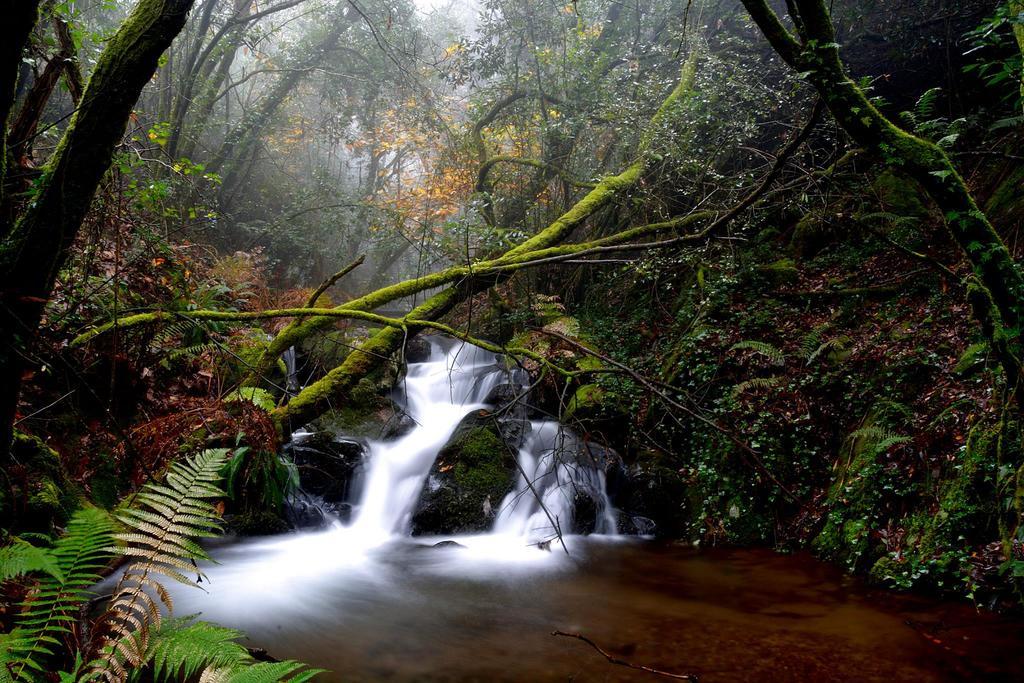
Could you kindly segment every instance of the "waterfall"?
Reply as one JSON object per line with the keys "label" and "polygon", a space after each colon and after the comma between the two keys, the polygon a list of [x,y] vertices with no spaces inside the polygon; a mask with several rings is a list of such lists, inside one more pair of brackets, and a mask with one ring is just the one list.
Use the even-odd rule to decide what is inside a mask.
{"label": "waterfall", "polygon": [[[362,545],[375,545],[410,534],[412,516],[438,453],[450,439],[463,418],[473,411],[495,407],[484,402],[497,386],[510,383],[525,394],[528,378],[522,370],[509,369],[504,357],[452,339],[429,338],[430,353],[423,361],[410,363],[398,389],[404,397],[404,410],[414,423],[410,431],[394,440],[377,440],[368,442],[367,469],[362,484],[360,501],[355,501],[353,518],[346,530],[360,539]],[[578,531],[612,535],[616,534],[616,513],[605,492],[605,473],[586,457],[587,450],[576,435],[551,420],[529,420],[520,412],[524,423],[526,436],[518,453],[518,477],[513,489],[500,504],[495,500],[495,520],[492,534],[538,543]],[[595,522],[588,528],[574,529],[574,514],[581,501],[593,506]]]}
{"label": "waterfall", "polygon": [[430,356],[424,362],[410,363],[401,387],[405,395],[405,410],[415,424],[408,434],[394,441],[374,441],[369,444],[369,468],[363,495],[352,527],[359,532],[383,539],[408,532],[412,512],[434,460],[463,417],[471,411],[486,408],[484,400],[494,387],[506,380],[508,374],[497,355],[467,344],[445,344],[431,340]]}

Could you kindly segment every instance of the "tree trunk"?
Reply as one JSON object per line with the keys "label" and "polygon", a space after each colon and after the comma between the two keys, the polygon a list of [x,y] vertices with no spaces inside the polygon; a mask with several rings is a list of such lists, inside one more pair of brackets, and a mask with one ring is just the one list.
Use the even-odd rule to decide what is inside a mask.
{"label": "tree trunk", "polygon": [[96,190],[108,168],[114,151],[122,136],[130,114],[143,89],[156,71],[158,60],[183,27],[194,0],[141,0],[104,49],[84,92],[81,104],[43,173],[37,198],[0,244],[0,447],[6,460],[23,372],[28,368],[37,329],[58,274],[66,260]]}

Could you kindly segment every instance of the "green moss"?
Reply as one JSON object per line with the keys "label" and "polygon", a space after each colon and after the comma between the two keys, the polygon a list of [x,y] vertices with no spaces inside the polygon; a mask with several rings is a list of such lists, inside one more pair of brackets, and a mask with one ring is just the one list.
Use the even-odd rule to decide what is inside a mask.
{"label": "green moss", "polygon": [[1019,221],[1024,219],[1024,174],[1024,166],[1020,166],[1012,171],[998,186],[986,203],[986,211],[994,220],[1001,221],[1014,220]]}
{"label": "green moss", "polygon": [[923,190],[917,182],[891,169],[887,169],[879,175],[872,184],[872,188],[878,196],[882,207],[886,211],[904,217],[924,217],[928,212],[924,202],[925,194]]}
{"label": "green moss", "polygon": [[800,273],[793,260],[788,258],[784,258],[776,261],[759,267],[758,271],[763,275],[773,284],[777,285],[790,283],[798,279]]}
{"label": "green moss", "polygon": [[81,490],[69,478],[62,464],[60,455],[39,438],[15,431],[11,449],[12,459],[15,464],[8,474],[13,474],[11,496],[0,503],[26,501],[23,508],[13,509],[0,508],[0,514],[9,530],[27,530],[47,533],[65,522],[73,511],[82,505],[84,500]]}

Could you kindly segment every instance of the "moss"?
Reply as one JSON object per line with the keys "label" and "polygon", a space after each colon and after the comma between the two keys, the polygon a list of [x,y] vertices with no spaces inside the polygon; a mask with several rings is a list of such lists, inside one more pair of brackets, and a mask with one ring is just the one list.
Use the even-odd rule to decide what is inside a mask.
{"label": "moss", "polygon": [[986,211],[994,220],[1001,221],[1015,220],[1020,221],[1024,215],[1024,166],[1020,166],[1012,171],[999,185],[985,204]]}
{"label": "moss", "polygon": [[799,272],[793,260],[788,258],[783,258],[769,264],[763,265],[758,268],[758,271],[768,279],[773,284],[778,285],[791,283],[799,278]]}
{"label": "moss", "polygon": [[84,500],[81,490],[70,480],[62,464],[60,455],[39,438],[15,431],[11,452],[15,464],[5,471],[11,483],[10,498],[3,500],[3,504],[10,504],[10,508],[0,507],[0,517],[5,519],[4,526],[8,526],[10,530],[24,530],[48,533],[56,526],[62,525],[74,510],[81,506]]}
{"label": "moss", "polygon": [[875,178],[872,187],[879,199],[882,207],[885,211],[904,217],[923,217],[928,213],[924,202],[925,196],[923,189],[917,182],[891,169],[887,169]]}
{"label": "moss", "polygon": [[511,453],[498,432],[497,425],[485,415],[470,415],[463,423],[449,442],[439,453],[430,478],[426,484],[413,522],[416,533],[446,533],[482,531],[489,527],[491,520],[484,511],[489,501],[493,514],[512,487],[514,472]]}

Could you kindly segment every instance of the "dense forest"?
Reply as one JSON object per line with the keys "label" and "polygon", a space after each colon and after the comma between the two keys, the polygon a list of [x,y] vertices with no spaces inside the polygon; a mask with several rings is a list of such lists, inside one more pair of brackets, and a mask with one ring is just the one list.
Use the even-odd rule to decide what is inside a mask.
{"label": "dense forest", "polygon": [[[1019,680],[1024,619],[1024,270],[1024,1],[1009,0],[3,0],[0,60],[0,681],[553,680]],[[778,626],[802,613],[793,589],[831,606],[828,625]],[[552,641],[529,665],[506,645],[536,636]],[[745,617],[714,615],[735,599],[762,605]],[[707,653],[700,629],[736,653]]]}

